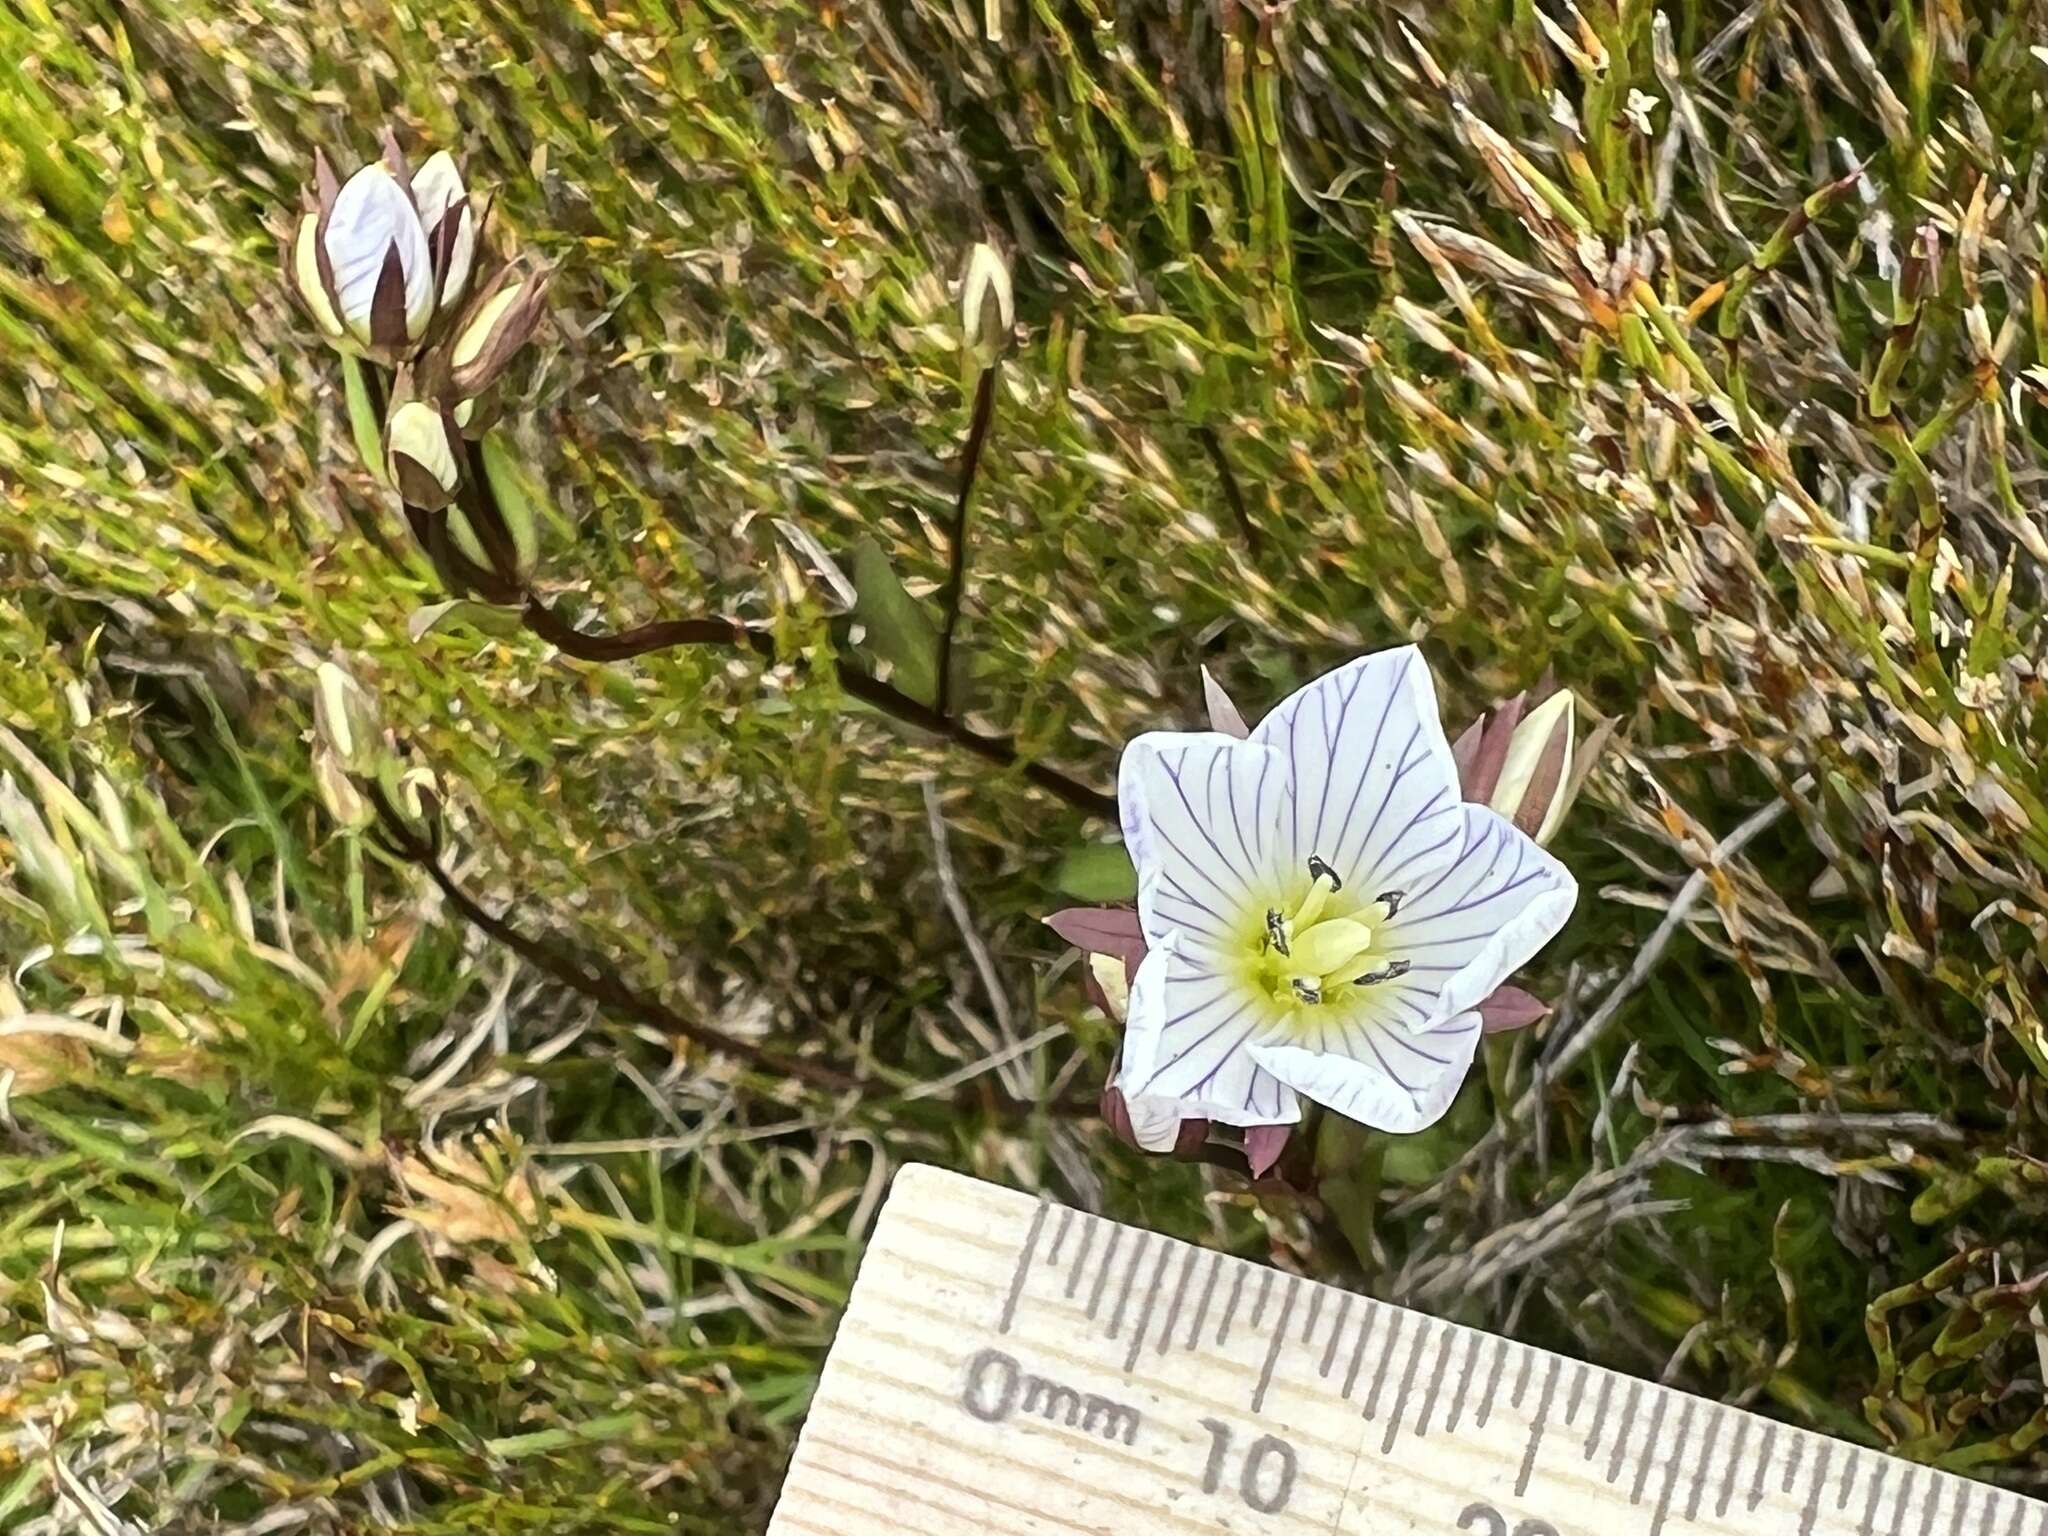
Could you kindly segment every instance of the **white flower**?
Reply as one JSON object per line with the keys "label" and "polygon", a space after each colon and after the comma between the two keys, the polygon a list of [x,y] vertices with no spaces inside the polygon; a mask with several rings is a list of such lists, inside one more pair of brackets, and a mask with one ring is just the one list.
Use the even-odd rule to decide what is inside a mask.
{"label": "white flower", "polygon": [[[1133,983],[1119,1081],[1130,1101],[1171,1101],[1181,1114],[1244,1127],[1293,1123],[1303,1094],[1363,1124],[1390,1131],[1418,1131],[1444,1114],[1463,1080],[1482,1028],[1477,1006],[1559,930],[1575,905],[1578,887],[1565,868],[1490,807],[1465,802],[1425,661],[1412,646],[1363,657],[1315,681],[1278,706],[1243,740],[1213,732],[1143,734],[1128,745],[1117,788],[1126,844],[1139,873],[1139,918],[1148,950]],[[1169,1122],[1164,1114],[1145,1115],[1143,1130]]]}

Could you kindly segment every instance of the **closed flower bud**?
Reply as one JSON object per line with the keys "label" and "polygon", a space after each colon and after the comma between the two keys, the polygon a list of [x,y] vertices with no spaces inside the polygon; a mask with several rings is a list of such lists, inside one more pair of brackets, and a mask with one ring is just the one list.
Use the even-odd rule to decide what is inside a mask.
{"label": "closed flower bud", "polygon": [[1525,717],[1527,695],[1517,695],[1471,725],[1452,747],[1464,800],[1490,805],[1541,844],[1547,842],[1560,824],[1575,791],[1574,743],[1576,700],[1568,690],[1553,693]]}
{"label": "closed flower bud", "polygon": [[459,399],[451,411],[452,419],[465,438],[472,441],[479,439],[497,422],[502,413],[501,392],[495,385],[478,394]]}
{"label": "closed flower bud", "polygon": [[395,407],[386,423],[387,454],[391,478],[408,504],[428,512],[442,510],[453,501],[462,479],[457,434],[441,409],[422,400],[406,400]]}
{"label": "closed flower bud", "polygon": [[1123,958],[1111,954],[1091,953],[1086,956],[1088,969],[1087,986],[1088,995],[1114,1023],[1122,1024],[1128,1016],[1129,998],[1129,973]]}
{"label": "closed flower bud", "polygon": [[475,263],[479,223],[455,160],[446,150],[434,153],[412,177],[412,193],[431,255],[436,314],[449,314],[461,302]]}
{"label": "closed flower bud", "polygon": [[1008,343],[1014,323],[1014,304],[1009,267],[998,251],[988,243],[977,243],[972,250],[961,284],[961,320],[964,345],[974,360],[984,367],[999,357]]}
{"label": "closed flower bud", "polygon": [[386,164],[372,163],[355,172],[320,218],[319,237],[333,307],[352,341],[388,359],[400,358],[422,339],[435,312],[433,263],[424,226],[406,187]]}
{"label": "closed flower bud", "polygon": [[331,281],[322,257],[319,231],[322,217],[316,213],[306,213],[298,221],[286,254],[286,276],[293,292],[314,320],[324,339],[338,344],[347,333],[336,310],[331,291]]}
{"label": "closed flower bud", "polygon": [[1570,690],[1561,690],[1539,705],[1514,727],[1489,804],[1541,845],[1547,843],[1556,831],[1570,802],[1576,700]]}
{"label": "closed flower bud", "polygon": [[322,742],[315,747],[312,758],[312,772],[315,790],[323,806],[339,826],[348,831],[362,831],[376,819],[374,810],[356,785],[344,763]]}
{"label": "closed flower bud", "polygon": [[317,155],[308,211],[293,225],[283,247],[286,282],[327,342],[392,368],[415,358],[432,332],[443,332],[468,297],[481,253],[483,217],[473,205],[458,165],[447,151],[436,152],[414,173],[388,133],[383,157],[339,182],[324,156]]}
{"label": "closed flower bud", "polygon": [[379,758],[382,727],[374,700],[340,665],[326,661],[317,668],[314,700],[315,732],[318,744],[349,770],[360,773],[370,771]]}
{"label": "closed flower bud", "polygon": [[467,310],[449,342],[445,362],[449,388],[446,398],[469,404],[490,388],[534,331],[544,310],[547,274],[535,273],[520,280],[516,270],[507,267],[494,276]]}

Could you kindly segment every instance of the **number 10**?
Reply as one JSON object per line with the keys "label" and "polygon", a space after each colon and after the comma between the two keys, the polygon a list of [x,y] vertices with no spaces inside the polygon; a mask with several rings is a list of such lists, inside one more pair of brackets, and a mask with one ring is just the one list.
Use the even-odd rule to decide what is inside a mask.
{"label": "number 10", "polygon": [[[1297,1470],[1295,1451],[1285,1442],[1271,1435],[1264,1435],[1252,1443],[1243,1460],[1238,1480],[1238,1491],[1246,1504],[1260,1513],[1275,1513],[1283,1508],[1290,1497]],[[1221,1488],[1232,1437],[1231,1427],[1211,1417],[1199,1421],[1210,1433],[1212,1441],[1203,1480],[1203,1492],[1214,1494]]]}

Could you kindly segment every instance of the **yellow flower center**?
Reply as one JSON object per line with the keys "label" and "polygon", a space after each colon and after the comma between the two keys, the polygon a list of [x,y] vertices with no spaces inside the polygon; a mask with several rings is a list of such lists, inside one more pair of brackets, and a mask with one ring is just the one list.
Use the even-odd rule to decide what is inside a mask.
{"label": "yellow flower center", "polygon": [[1266,908],[1261,928],[1250,939],[1247,972],[1248,983],[1285,1009],[1318,1006],[1341,999],[1350,990],[1397,978],[1408,970],[1408,962],[1384,958],[1382,939],[1384,928],[1399,907],[1402,893],[1392,891],[1342,912],[1331,911],[1331,901],[1344,889],[1341,877],[1320,858],[1312,857],[1308,864],[1310,879],[1307,891],[1289,912],[1281,904]]}

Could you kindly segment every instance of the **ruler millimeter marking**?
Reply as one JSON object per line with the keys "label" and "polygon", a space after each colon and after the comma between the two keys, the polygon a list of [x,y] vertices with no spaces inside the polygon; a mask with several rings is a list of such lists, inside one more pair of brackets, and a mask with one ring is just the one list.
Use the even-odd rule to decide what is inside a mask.
{"label": "ruler millimeter marking", "polygon": [[1311,1536],[2000,1536],[2048,1536],[2048,1505],[1517,1343],[928,1167],[899,1172],[828,1360],[770,1529],[771,1536],[1100,1536]]}

